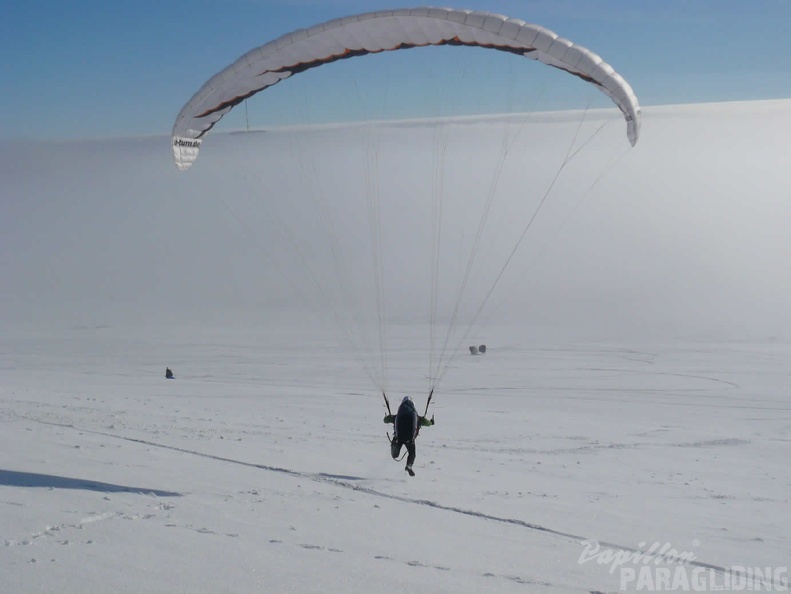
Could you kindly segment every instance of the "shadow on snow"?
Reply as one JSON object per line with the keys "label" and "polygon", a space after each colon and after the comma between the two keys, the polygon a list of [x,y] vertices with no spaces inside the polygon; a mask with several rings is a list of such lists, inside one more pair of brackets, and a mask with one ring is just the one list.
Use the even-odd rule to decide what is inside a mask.
{"label": "shadow on snow", "polygon": [[363,477],[354,476],[348,475],[336,474],[322,473],[318,473],[317,476],[319,477],[336,480],[359,481],[367,480]]}
{"label": "shadow on snow", "polygon": [[120,485],[88,480],[53,475],[5,470],[0,469],[0,486],[35,487],[66,489],[77,489],[101,492],[116,493],[125,493],[148,494],[160,497],[174,497],[181,496],[181,493],[160,490]]}

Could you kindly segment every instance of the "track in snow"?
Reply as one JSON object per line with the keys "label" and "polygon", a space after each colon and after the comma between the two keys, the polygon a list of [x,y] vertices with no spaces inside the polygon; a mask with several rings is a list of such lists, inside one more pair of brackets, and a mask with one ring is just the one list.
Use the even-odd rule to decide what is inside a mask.
{"label": "track in snow", "polygon": [[[81,429],[70,424],[45,421],[25,416],[28,420],[43,424],[63,427],[82,432],[178,452],[213,460],[286,475],[340,487],[373,496],[432,508],[476,518],[520,527],[550,535],[563,538],[575,543],[589,542],[595,539],[553,529],[548,527],[514,518],[509,518],[442,504],[431,500],[419,499],[388,493],[356,484],[355,481],[366,480],[361,477],[323,473],[309,473],[286,468],[248,462],[137,438],[99,431]],[[693,560],[685,562],[691,566],[712,570],[721,574],[737,577],[731,569],[717,565]],[[602,547],[650,557],[645,550],[597,540]],[[763,580],[762,585],[771,588],[777,586],[772,580]]]}

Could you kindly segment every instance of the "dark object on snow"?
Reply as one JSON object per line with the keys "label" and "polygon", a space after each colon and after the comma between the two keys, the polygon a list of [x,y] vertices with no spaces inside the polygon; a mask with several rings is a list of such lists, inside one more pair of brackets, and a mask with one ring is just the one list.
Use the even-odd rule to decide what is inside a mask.
{"label": "dark object on snow", "polygon": [[174,379],[175,377],[173,373],[170,369],[171,368],[166,368],[166,370],[165,375],[166,379]]}
{"label": "dark object on snow", "polygon": [[480,345],[478,348],[479,353],[484,354],[486,353],[486,345]]}
{"label": "dark object on snow", "polygon": [[405,469],[410,475],[415,476],[412,467],[416,456],[415,439],[419,432],[419,427],[434,425],[434,419],[428,419],[424,416],[419,416],[410,397],[405,396],[395,416],[389,413],[384,419],[384,423],[394,423],[394,433],[391,442],[391,455],[393,459],[398,460],[402,446],[406,446],[408,455]]}
{"label": "dark object on snow", "polygon": [[474,346],[470,346],[469,348],[471,355],[475,355],[479,354],[478,351],[478,347]]}

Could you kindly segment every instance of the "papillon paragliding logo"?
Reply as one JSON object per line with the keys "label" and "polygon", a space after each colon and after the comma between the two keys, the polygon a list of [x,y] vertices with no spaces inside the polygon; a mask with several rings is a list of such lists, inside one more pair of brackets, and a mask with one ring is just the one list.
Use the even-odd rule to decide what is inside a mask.
{"label": "papillon paragliding logo", "polygon": [[[669,543],[653,543],[641,542],[636,549],[623,549],[602,545],[594,538],[579,542],[584,547],[577,562],[582,565],[591,562],[606,567],[610,575],[619,575],[619,591],[671,592],[754,591],[769,591],[788,592],[787,567],[748,567],[742,566],[720,567],[700,562],[693,551],[678,550]],[[697,547],[701,544],[696,538],[691,545]]]}

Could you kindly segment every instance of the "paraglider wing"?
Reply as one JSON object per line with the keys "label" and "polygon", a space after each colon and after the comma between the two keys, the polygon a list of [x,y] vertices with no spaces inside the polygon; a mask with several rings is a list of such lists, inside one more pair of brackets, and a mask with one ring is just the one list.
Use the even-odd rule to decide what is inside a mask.
{"label": "paraglider wing", "polygon": [[573,74],[595,85],[621,109],[627,124],[627,135],[632,146],[638,141],[640,126],[640,107],[631,86],[596,54],[563,38],[540,26],[493,13],[437,8],[418,8],[366,13],[338,19],[287,34],[249,52],[208,80],[186,104],[177,117],[172,134],[174,157],[179,170],[187,170],[197,157],[203,136],[232,108],[253,95],[293,75],[339,60],[374,53],[432,45],[476,46],[518,54]]}

